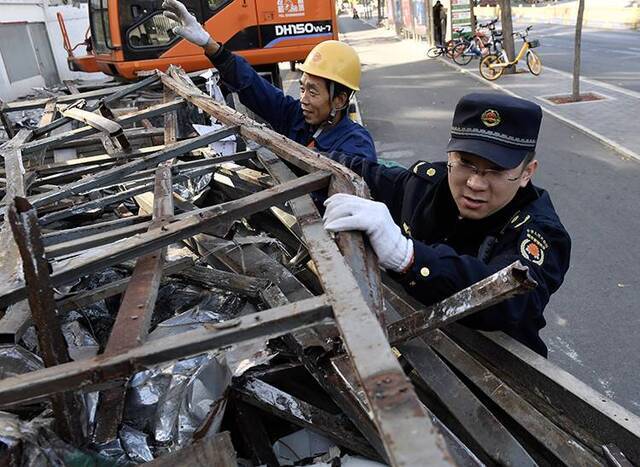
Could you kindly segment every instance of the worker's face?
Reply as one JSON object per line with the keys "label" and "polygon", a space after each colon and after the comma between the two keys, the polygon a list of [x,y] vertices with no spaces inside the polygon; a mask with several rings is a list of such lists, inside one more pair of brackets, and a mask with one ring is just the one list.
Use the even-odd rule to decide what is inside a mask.
{"label": "worker's face", "polygon": [[[325,122],[330,116],[331,110],[330,96],[326,80],[316,76],[303,73],[300,82],[300,100],[305,121],[311,125],[319,125]],[[346,96],[343,94],[334,98],[334,106],[339,109],[345,104]]]}
{"label": "worker's face", "polygon": [[[473,154],[453,151],[448,154],[449,164],[448,181],[451,193],[461,216],[465,218],[476,220],[485,218],[496,212],[508,204],[515,196],[520,187],[525,187],[537,169],[538,162],[533,160],[524,167],[524,162],[514,169],[502,170],[497,166],[489,161]],[[478,172],[469,168],[474,166]]]}

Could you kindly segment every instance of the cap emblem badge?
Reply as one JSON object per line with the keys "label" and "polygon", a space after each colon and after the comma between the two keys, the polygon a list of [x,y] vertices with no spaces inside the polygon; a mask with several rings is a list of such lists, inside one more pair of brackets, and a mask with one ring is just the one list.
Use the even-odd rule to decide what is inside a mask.
{"label": "cap emblem badge", "polygon": [[488,109],[483,112],[481,116],[481,120],[484,125],[488,127],[492,127],[496,126],[501,123],[501,119],[500,115],[497,110],[492,109]]}

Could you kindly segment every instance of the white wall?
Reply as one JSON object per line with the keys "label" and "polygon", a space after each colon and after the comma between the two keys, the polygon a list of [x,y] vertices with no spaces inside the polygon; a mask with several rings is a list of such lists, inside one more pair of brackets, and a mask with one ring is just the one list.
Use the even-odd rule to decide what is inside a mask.
{"label": "white wall", "polygon": [[[0,0],[0,23],[22,22],[33,23],[45,23],[60,80],[73,79],[101,79],[107,76],[101,73],[83,73],[70,71],[67,64],[67,54],[63,44],[62,35],[57,21],[56,12],[62,12],[72,47],[78,43],[84,41],[85,33],[89,24],[87,4],[81,4],[77,7],[69,5],[48,6],[46,1],[34,0]],[[11,83],[6,72],[4,61],[0,60],[0,99],[8,101],[30,93],[34,87],[44,87],[44,78],[37,76]],[[86,51],[83,45],[73,52],[77,55],[84,55]]]}

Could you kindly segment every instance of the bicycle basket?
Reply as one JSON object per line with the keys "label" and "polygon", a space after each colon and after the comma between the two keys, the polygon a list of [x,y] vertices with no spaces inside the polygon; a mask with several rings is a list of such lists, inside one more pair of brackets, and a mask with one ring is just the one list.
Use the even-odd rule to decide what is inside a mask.
{"label": "bicycle basket", "polygon": [[540,46],[540,41],[536,39],[537,40],[534,40],[528,41],[529,48],[535,48]]}

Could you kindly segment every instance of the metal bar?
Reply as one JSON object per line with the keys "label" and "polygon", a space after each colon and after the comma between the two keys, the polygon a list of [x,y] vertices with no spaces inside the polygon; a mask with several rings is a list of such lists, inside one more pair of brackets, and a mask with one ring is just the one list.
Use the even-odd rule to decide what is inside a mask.
{"label": "metal bar", "polygon": [[[177,141],[177,134],[178,130],[177,125],[177,113],[175,110],[164,114],[164,142],[166,146],[174,143]],[[176,99],[175,93],[170,89],[163,85],[163,102],[167,103]],[[153,77],[159,80],[159,76],[154,74],[149,78]]]}
{"label": "metal bar", "polygon": [[527,267],[517,261],[488,277],[456,293],[450,297],[426,308],[415,311],[412,315],[404,317],[388,326],[388,338],[392,345],[407,341],[425,332],[442,326],[489,307],[495,304],[519,294],[532,290],[537,284],[528,273]]}
{"label": "metal bar", "polygon": [[156,152],[164,149],[164,145],[153,146],[136,149],[126,153],[120,153],[116,155],[103,154],[92,156],[87,156],[76,159],[54,163],[47,164],[33,167],[32,170],[36,171],[40,177],[50,176],[57,174],[63,173],[74,167],[90,165],[98,166],[105,163],[114,164],[130,159]]}
{"label": "metal bar", "polygon": [[[447,328],[446,334],[454,339],[457,344],[469,351],[485,365],[492,369],[503,382],[515,388],[538,410],[557,425],[596,452],[606,443],[615,443],[633,464],[640,464],[640,417],[625,409],[576,378],[505,334],[477,332],[454,323]],[[562,412],[557,411],[558,406],[563,408]]]}
{"label": "metal bar", "polygon": [[[432,423],[388,345],[386,337],[353,275],[333,240],[323,228],[322,221],[309,196],[290,201],[290,206],[299,223],[326,294],[333,307],[335,319],[352,362],[364,391],[376,425],[381,434],[388,458],[393,466],[448,465],[446,449],[438,446]],[[281,169],[278,173],[272,170],[272,176],[281,182],[291,177]],[[371,355],[376,355],[376,359],[370,359]]]}
{"label": "metal bar", "polygon": [[[54,287],[58,286],[90,273],[147,253],[180,240],[188,238],[217,224],[255,213],[306,193],[325,188],[329,178],[327,173],[315,173],[302,177],[295,181],[262,191],[242,199],[232,201],[197,212],[167,226],[160,232],[147,232],[130,239],[121,241],[115,251],[110,248],[100,254],[92,255],[87,258],[80,256],[71,261],[68,268],[52,274],[51,280]],[[23,284],[0,284],[0,306],[7,306],[25,297],[26,291]]]}
{"label": "metal bar", "polygon": [[[21,255],[25,278],[28,288],[28,299],[32,317],[36,330],[40,352],[46,367],[53,367],[70,361],[66,343],[56,314],[54,297],[49,278],[48,264],[44,258],[44,248],[41,241],[36,212],[24,198],[16,197],[14,202],[10,205],[8,213],[9,222]],[[73,392],[52,396],[52,403],[57,429],[63,438],[74,443],[81,444],[83,439],[80,405]]]}
{"label": "metal bar", "polygon": [[207,288],[216,288],[233,292],[252,297],[258,297],[262,291],[268,288],[271,284],[270,280],[253,277],[219,270],[203,266],[196,265],[183,271],[176,275],[193,283],[198,284]]}
{"label": "metal bar", "polygon": [[343,446],[369,458],[378,458],[377,454],[363,438],[348,419],[342,415],[333,415],[260,380],[254,378],[250,378],[241,384],[233,387],[236,396],[245,402],[282,418],[301,427],[309,429],[331,439],[339,445]]}
{"label": "metal bar", "polygon": [[95,223],[85,226],[68,229],[49,232],[43,235],[43,242],[46,247],[60,244],[74,240],[81,239],[85,237],[111,231],[120,228],[142,223],[150,222],[151,216],[143,215],[136,216]]}
{"label": "metal bar", "polygon": [[[143,343],[146,339],[162,276],[167,247],[138,258],[128,286],[120,305],[119,310],[103,355],[108,356],[128,351]],[[96,427],[94,433],[94,442],[103,443],[116,438],[124,407],[126,388],[121,386],[101,392],[96,415]],[[172,178],[169,166],[160,166],[156,172],[153,207],[153,221],[149,230],[161,229],[173,214],[174,209],[172,199]]]}
{"label": "metal bar", "polygon": [[85,192],[95,188],[100,187],[112,182],[116,182],[121,178],[134,172],[156,166],[160,163],[183,154],[200,147],[219,140],[236,133],[237,128],[226,128],[219,131],[200,136],[177,144],[170,148],[166,148],[162,150],[134,161],[113,168],[105,171],[93,177],[66,185],[55,191],[46,193],[30,199],[32,204],[37,207],[65,198],[71,195]]}
{"label": "metal bar", "polygon": [[[108,88],[71,95],[65,95],[58,97],[58,103],[63,103],[74,102],[80,99],[94,99],[113,94],[114,94],[119,90],[116,88]],[[6,109],[5,111],[10,112],[33,109],[45,106],[49,99],[50,98],[44,98],[40,99],[36,99],[23,101],[17,101],[5,103]]]}
{"label": "metal bar", "polygon": [[[490,456],[491,460],[499,465],[522,466],[532,466],[537,465],[518,442],[502,424],[462,382],[434,351],[420,338],[415,338],[397,346],[403,357],[409,362],[420,379],[457,420],[462,426],[468,435]],[[399,310],[387,301],[385,305],[385,311],[389,320],[396,320],[402,316],[410,316],[415,311],[407,305],[404,309]],[[385,296],[395,293],[389,289],[385,288]],[[393,301],[397,306],[398,297]]]}
{"label": "metal bar", "polygon": [[[42,138],[31,143],[24,145],[23,151],[26,156],[51,147],[55,147],[64,142],[95,134],[97,130],[90,126],[85,126],[80,128]],[[117,118],[115,121],[123,127],[130,124],[141,120],[142,119],[162,115],[181,106],[184,102],[182,99],[177,101],[155,105]],[[60,103],[61,99],[57,101]]]}
{"label": "metal bar", "polygon": [[152,341],[124,353],[108,357],[99,356],[0,380],[0,407],[5,407],[26,402],[32,399],[68,390],[89,390],[97,384],[115,379],[129,376],[135,372],[153,365],[182,358],[260,337],[276,337],[303,328],[309,327],[331,318],[332,312],[325,296],[319,296],[298,302],[241,317],[226,322],[207,324],[200,329]]}
{"label": "metal bar", "polygon": [[625,455],[621,452],[619,448],[613,444],[602,445],[602,450],[605,457],[608,465],[614,467],[633,467],[631,463],[627,460]]}
{"label": "metal bar", "polygon": [[65,108],[61,106],[60,111],[64,116],[89,126],[102,133],[105,133],[112,137],[116,137],[117,135],[121,134],[123,130],[121,125],[101,115],[75,107]]}
{"label": "metal bar", "polygon": [[[125,291],[131,278],[127,277],[110,283],[98,288],[81,292],[64,298],[57,301],[56,305],[59,312],[66,312],[83,308],[102,300],[119,294]],[[183,270],[193,266],[193,261],[190,257],[186,257],[173,261],[165,263],[162,273],[163,277],[166,276],[179,273]]]}

